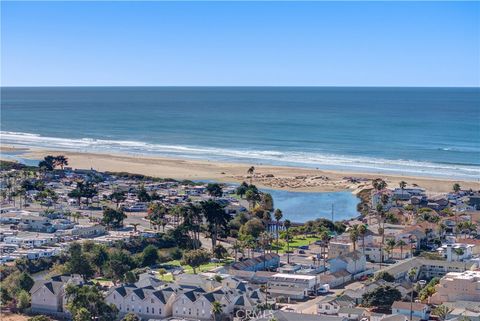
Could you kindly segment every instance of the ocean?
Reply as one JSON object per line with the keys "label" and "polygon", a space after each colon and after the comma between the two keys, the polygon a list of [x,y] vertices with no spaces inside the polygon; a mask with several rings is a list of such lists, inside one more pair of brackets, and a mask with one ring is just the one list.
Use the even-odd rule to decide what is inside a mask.
{"label": "ocean", "polygon": [[1,143],[58,149],[95,152],[113,152],[199,159],[206,159],[255,164],[271,164],[337,170],[360,171],[477,180],[480,173],[480,88],[366,88],[314,87],[90,87],[14,88],[1,88]]}

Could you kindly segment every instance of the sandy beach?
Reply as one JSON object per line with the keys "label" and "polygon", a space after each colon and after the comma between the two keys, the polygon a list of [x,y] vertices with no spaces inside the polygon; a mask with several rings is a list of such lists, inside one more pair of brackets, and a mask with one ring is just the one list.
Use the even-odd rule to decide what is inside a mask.
{"label": "sandy beach", "polygon": [[[141,156],[110,154],[84,153],[68,151],[29,149],[17,149],[12,146],[2,146],[2,152],[21,151],[24,158],[33,159],[40,159],[47,155],[56,155],[61,154],[68,157],[70,166],[74,168],[91,168],[101,171],[120,171],[147,175],[157,177],[178,179],[201,180],[213,180],[223,182],[233,182],[238,183],[251,180],[246,170],[252,165],[256,167],[253,183],[261,187],[293,191],[326,192],[348,190],[355,191],[369,185],[368,180],[381,177],[391,186],[398,186],[399,181],[405,180],[409,186],[416,185],[425,189],[430,192],[439,193],[451,191],[453,183],[458,182],[465,189],[480,189],[479,182],[449,180],[423,177],[417,177],[368,173],[329,171],[305,168],[234,163],[217,162],[205,160],[191,160]],[[357,182],[349,178],[360,179]]]}

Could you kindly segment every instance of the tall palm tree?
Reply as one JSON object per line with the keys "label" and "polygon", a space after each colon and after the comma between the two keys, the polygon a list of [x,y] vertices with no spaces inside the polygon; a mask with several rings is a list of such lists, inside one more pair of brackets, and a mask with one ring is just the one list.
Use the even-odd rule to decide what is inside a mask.
{"label": "tall palm tree", "polygon": [[231,250],[233,252],[234,256],[234,262],[237,262],[238,256],[239,251],[241,254],[243,251],[243,245],[240,241],[236,240],[235,241],[232,245]]}
{"label": "tall palm tree", "polygon": [[325,229],[320,232],[319,236],[321,243],[321,252],[323,261],[324,273],[326,273],[326,264],[325,249],[327,246],[328,241],[329,239],[329,235],[328,233]]}
{"label": "tall palm tree", "polygon": [[135,234],[137,231],[137,227],[141,224],[137,223],[131,223],[128,225],[131,225],[134,229]]}
{"label": "tall palm tree", "polygon": [[436,307],[435,307],[432,311],[434,315],[438,316],[438,317],[440,321],[444,321],[448,315],[450,313],[451,309],[444,305],[440,305]]}
{"label": "tall palm tree", "polygon": [[358,231],[360,237],[361,235],[362,241],[362,254],[365,254],[365,237],[367,233],[368,229],[366,225],[365,224],[361,224],[360,226],[359,224]]}
{"label": "tall palm tree", "polygon": [[350,241],[351,240],[353,244],[353,251],[354,269],[354,273],[352,274],[352,278],[356,272],[357,259],[355,258],[357,257],[356,250],[356,243],[358,239],[359,235],[358,226],[360,225],[353,225],[349,230]]}
{"label": "tall palm tree", "polygon": [[218,320],[217,319],[217,316],[221,314],[223,312],[223,308],[220,302],[216,301],[212,302],[212,308],[211,312],[213,316],[214,321]]}
{"label": "tall palm tree", "polygon": [[[391,253],[395,247],[396,243],[394,239],[388,239],[387,242],[387,249],[388,253]],[[390,254],[389,257],[390,258],[391,258]]]}
{"label": "tall palm tree", "polygon": [[255,171],[255,167],[253,166],[252,166],[247,170],[247,174],[251,175],[250,176],[250,185],[252,185],[253,181],[253,179]]}
{"label": "tall palm tree", "polygon": [[286,230],[286,234],[287,250],[287,262],[289,265],[290,261],[290,245],[289,247],[290,239],[289,230],[291,226],[291,221],[287,219],[284,223],[284,226]]}
{"label": "tall palm tree", "polygon": [[407,245],[405,241],[404,243],[404,241],[400,239],[396,244],[399,248],[400,246],[400,259],[403,259],[403,247]]}
{"label": "tall palm tree", "polygon": [[399,186],[401,190],[402,194],[402,198],[403,196],[403,192],[405,188],[407,185],[407,183],[406,182],[402,180],[402,181],[399,182]]}
{"label": "tall palm tree", "polygon": [[282,218],[283,218],[283,214],[281,210],[280,209],[276,209],[274,213],[274,215],[276,222],[276,252],[278,255],[279,247],[279,223]]}
{"label": "tall palm tree", "polygon": [[413,317],[413,298],[414,286],[414,282],[416,278],[417,274],[417,272],[416,268],[411,268],[408,273],[408,277],[410,281],[412,284],[411,294],[410,301],[410,314],[409,321],[412,321]]}
{"label": "tall palm tree", "polygon": [[67,166],[68,164],[68,158],[63,155],[58,155],[57,157],[56,155],[54,162],[55,166],[60,166],[63,172],[64,169],[64,166]]}

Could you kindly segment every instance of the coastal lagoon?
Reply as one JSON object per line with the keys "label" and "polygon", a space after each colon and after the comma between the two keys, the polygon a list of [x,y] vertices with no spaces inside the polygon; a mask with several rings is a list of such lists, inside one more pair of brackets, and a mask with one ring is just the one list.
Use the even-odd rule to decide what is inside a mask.
{"label": "coastal lagoon", "polygon": [[264,192],[270,193],[273,197],[275,208],[280,208],[283,213],[284,219],[288,219],[294,222],[303,223],[310,220],[314,220],[320,218],[332,219],[332,207],[333,209],[333,221],[339,221],[353,218],[358,216],[357,205],[361,200],[348,191],[338,192],[293,192],[281,190],[261,189]]}
{"label": "coastal lagoon", "polygon": [[379,88],[301,87],[94,87],[21,88],[2,87],[1,143],[5,145],[11,144],[72,151],[164,156],[176,158],[205,159],[250,164],[265,164],[307,167],[331,170],[342,170],[473,180],[477,180],[480,172],[480,88]]}

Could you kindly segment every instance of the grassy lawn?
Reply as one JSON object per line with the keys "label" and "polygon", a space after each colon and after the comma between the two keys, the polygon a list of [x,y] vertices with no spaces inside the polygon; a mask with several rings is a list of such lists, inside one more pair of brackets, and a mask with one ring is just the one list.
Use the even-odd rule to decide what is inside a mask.
{"label": "grassy lawn", "polygon": [[[301,246],[309,245],[314,242],[318,240],[318,239],[319,238],[310,236],[306,238],[303,236],[298,236],[293,238],[290,243],[290,250],[292,251]],[[287,251],[287,244],[284,240],[280,240],[279,252],[284,253]],[[276,251],[276,244],[275,240],[273,242],[272,249]]]}
{"label": "grassy lawn", "polygon": [[[224,260],[220,261],[222,262],[216,263],[210,262],[203,265],[202,265],[196,269],[197,273],[206,272],[220,266],[233,262],[233,260],[231,259],[228,259]],[[180,261],[178,260],[173,260],[162,264],[165,266],[171,265],[172,266],[180,266],[183,268],[185,273],[193,274],[193,269],[191,266],[187,265],[181,265]]]}

